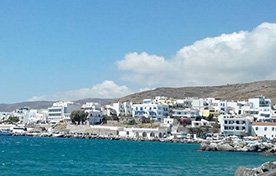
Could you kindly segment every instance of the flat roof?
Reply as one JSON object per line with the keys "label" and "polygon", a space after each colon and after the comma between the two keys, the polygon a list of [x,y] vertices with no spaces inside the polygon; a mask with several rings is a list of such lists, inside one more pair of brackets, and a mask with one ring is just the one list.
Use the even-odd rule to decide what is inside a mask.
{"label": "flat roof", "polygon": [[252,126],[276,126],[276,123],[274,122],[254,122],[253,121]]}

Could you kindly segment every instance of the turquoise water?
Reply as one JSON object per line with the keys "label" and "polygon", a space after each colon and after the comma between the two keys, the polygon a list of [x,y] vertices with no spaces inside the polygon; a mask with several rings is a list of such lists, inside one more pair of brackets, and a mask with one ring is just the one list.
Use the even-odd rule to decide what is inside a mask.
{"label": "turquoise water", "polygon": [[72,176],[91,175],[149,175],[183,175],[188,176],[193,175],[218,176],[227,176],[233,175],[238,166],[255,167],[267,161],[275,161],[276,157],[263,156],[257,153],[214,152],[198,152],[199,145],[195,144],[178,144],[166,143],[144,142],[122,141],[95,140],[79,139],[47,138],[21,137],[8,137],[0,136],[0,176],[19,175],[38,176],[55,176],[68,175]]}

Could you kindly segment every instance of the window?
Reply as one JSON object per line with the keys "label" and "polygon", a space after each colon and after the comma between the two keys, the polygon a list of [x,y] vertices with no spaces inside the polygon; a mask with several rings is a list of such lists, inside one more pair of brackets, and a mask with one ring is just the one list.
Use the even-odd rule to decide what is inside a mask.
{"label": "window", "polygon": [[258,127],[255,127],[255,130],[258,131]]}
{"label": "window", "polygon": [[265,126],[264,131],[267,131],[267,127],[266,128]]}
{"label": "window", "polygon": [[272,131],[274,131],[274,127],[272,127]]}

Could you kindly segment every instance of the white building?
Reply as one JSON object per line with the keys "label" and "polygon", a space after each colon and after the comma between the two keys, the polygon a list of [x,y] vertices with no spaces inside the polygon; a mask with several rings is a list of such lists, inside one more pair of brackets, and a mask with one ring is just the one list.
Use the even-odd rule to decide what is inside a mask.
{"label": "white building", "polygon": [[131,116],[132,114],[132,102],[116,102],[118,103],[114,103],[111,105],[107,105],[105,108],[105,115],[110,116],[115,112],[118,117],[121,116]]}
{"label": "white building", "polygon": [[178,123],[176,119],[170,118],[168,115],[168,117],[163,119],[163,123],[161,125],[162,127],[166,127],[169,128],[173,126],[177,125],[177,123]]}
{"label": "white building", "polygon": [[174,117],[185,118],[191,119],[193,121],[200,117],[199,110],[195,109],[191,109],[187,108],[185,109],[174,109],[172,110],[173,112],[172,116]]}
{"label": "white building", "polygon": [[149,139],[158,138],[162,138],[167,135],[167,131],[166,129],[154,128],[124,128],[124,130],[123,131],[119,131],[119,135],[120,137],[131,138],[145,138]]}
{"label": "white building", "polygon": [[276,138],[276,123],[274,122],[254,122],[252,123],[251,134],[253,136],[257,136],[264,137],[269,139],[273,139]]}
{"label": "white building", "polygon": [[101,104],[100,103],[92,102],[88,102],[84,104],[81,106],[81,109],[85,111],[85,112],[89,112],[91,110],[101,110]]}
{"label": "white building", "polygon": [[101,111],[99,110],[92,110],[88,111],[88,120],[90,125],[94,125],[101,124],[103,121],[103,116]]}
{"label": "white building", "polygon": [[80,110],[81,107],[80,104],[76,104],[72,102],[68,102],[60,101],[61,102],[54,103],[52,107],[48,108],[48,120],[51,122],[58,122],[62,120],[66,121],[70,121],[70,117],[71,113],[72,112],[76,110]]}
{"label": "white building", "polygon": [[253,117],[243,117],[232,115],[220,115],[218,119],[219,119],[221,133],[226,136],[229,136],[233,135],[240,136],[250,133],[251,123],[253,121]]}
{"label": "white building", "polygon": [[133,109],[132,113],[133,117],[143,117],[150,118],[154,120],[160,121],[165,118],[169,115],[169,109],[168,105],[160,104],[155,103],[155,102],[150,99],[145,99],[143,102],[143,104],[135,104],[133,105]]}
{"label": "white building", "polygon": [[248,103],[250,104],[250,110],[249,108],[248,112],[253,111],[255,116],[256,118],[257,116],[257,121],[269,121],[273,112],[272,108],[271,107],[271,101],[270,99],[266,99],[264,96],[261,96],[257,97],[248,99]]}
{"label": "white building", "polygon": [[261,109],[265,109],[270,110],[271,108],[271,100],[269,99],[267,99],[263,96],[258,96],[260,97],[250,98],[249,97],[248,102],[252,104],[252,108]]}
{"label": "white building", "polygon": [[48,113],[48,110],[46,109],[37,110],[35,109],[31,109],[25,113],[24,119],[24,123],[35,123],[39,121],[42,122],[46,122]]}
{"label": "white building", "polygon": [[201,127],[210,126],[213,125],[211,124],[216,122],[212,122],[211,122],[204,119],[199,120],[201,121],[192,121],[191,123],[193,128],[194,127]]}

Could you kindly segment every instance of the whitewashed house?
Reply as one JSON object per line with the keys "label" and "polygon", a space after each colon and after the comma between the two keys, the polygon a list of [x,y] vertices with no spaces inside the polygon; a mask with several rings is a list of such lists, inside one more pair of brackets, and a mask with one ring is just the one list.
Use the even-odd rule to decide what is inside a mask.
{"label": "whitewashed house", "polygon": [[276,123],[274,122],[254,122],[252,123],[251,134],[253,136],[257,136],[264,137],[270,139],[275,139],[276,137]]}
{"label": "whitewashed house", "polygon": [[226,136],[236,135],[237,136],[243,136],[241,135],[249,134],[251,129],[251,122],[253,121],[253,117],[245,116],[227,115],[221,115],[217,118],[219,119],[220,129],[222,134]]}
{"label": "whitewashed house", "polygon": [[60,122],[61,120],[66,121],[70,121],[70,116],[72,112],[76,110],[80,110],[81,107],[80,104],[78,104],[71,102],[70,102],[61,101],[59,102],[54,103],[52,107],[48,108],[48,121],[53,122]]}
{"label": "whitewashed house", "polygon": [[144,117],[159,121],[163,121],[161,120],[165,118],[169,115],[169,109],[168,105],[162,104],[158,104],[150,99],[145,99],[142,104],[134,104],[133,107],[132,116],[138,118],[140,117]]}
{"label": "whitewashed house", "polygon": [[196,118],[200,118],[201,117],[199,113],[199,110],[195,109],[191,109],[187,108],[185,109],[173,109],[172,112],[173,112],[172,115],[173,117],[186,118],[190,119],[192,121],[196,120]]}
{"label": "whitewashed house", "polygon": [[103,116],[101,111],[99,110],[89,110],[88,112],[88,116],[87,118],[89,122],[90,125],[94,125],[101,124],[103,121]]}
{"label": "whitewashed house", "polygon": [[210,126],[211,127],[213,123],[214,123],[216,122],[211,122],[204,119],[199,120],[201,121],[192,121],[191,123],[192,127],[201,127]]}
{"label": "whitewashed house", "polygon": [[105,115],[110,116],[111,116],[115,113],[117,117],[122,116],[131,116],[132,114],[132,102],[116,102],[118,103],[114,103],[111,105],[106,105],[105,110]]}
{"label": "whitewashed house", "polygon": [[256,112],[256,113],[258,112],[257,120],[260,121],[269,121],[269,119],[271,116],[273,112],[271,106],[271,100],[264,97],[264,96],[261,96],[257,97],[248,99],[249,104],[250,102],[251,108],[252,110],[253,108]]}
{"label": "whitewashed house", "polygon": [[120,137],[129,138],[144,138],[149,139],[158,138],[162,138],[167,135],[167,129],[155,128],[124,128],[124,130],[118,132]]}
{"label": "whitewashed house", "polygon": [[91,110],[101,110],[101,104],[100,103],[92,102],[87,102],[81,106],[81,109],[85,112],[89,112]]}

